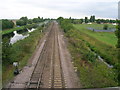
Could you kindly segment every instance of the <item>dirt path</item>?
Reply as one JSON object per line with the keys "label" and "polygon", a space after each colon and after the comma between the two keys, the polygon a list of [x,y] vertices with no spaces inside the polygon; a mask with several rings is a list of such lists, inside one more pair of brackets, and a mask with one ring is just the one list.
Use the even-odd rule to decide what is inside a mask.
{"label": "dirt path", "polygon": [[41,39],[39,44],[36,50],[36,51],[33,55],[29,61],[27,66],[25,66],[20,74],[15,77],[13,81],[9,83],[8,87],[11,88],[79,88],[81,87],[79,81],[79,80],[76,73],[75,72],[74,68],[71,61],[71,57],[67,49],[64,38],[63,34],[60,31],[60,29],[57,22],[53,21],[55,22],[52,22],[48,29],[48,31],[45,36]]}

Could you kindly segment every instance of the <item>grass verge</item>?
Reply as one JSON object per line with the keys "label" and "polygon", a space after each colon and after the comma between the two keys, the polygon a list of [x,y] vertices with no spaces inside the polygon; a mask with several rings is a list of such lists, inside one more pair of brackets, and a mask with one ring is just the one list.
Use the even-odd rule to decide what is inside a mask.
{"label": "grass verge", "polygon": [[74,65],[76,68],[77,66],[77,73],[80,79],[80,81],[83,87],[81,88],[100,88],[109,87],[113,87],[118,85],[117,80],[117,78],[116,69],[112,68],[108,68],[104,63],[99,61],[93,53],[93,52],[89,50],[89,47],[85,40],[83,40],[84,36],[83,38],[84,35],[77,30],[70,30],[66,33],[65,34],[68,39],[69,44],[68,45],[68,49],[69,49],[73,59]]}

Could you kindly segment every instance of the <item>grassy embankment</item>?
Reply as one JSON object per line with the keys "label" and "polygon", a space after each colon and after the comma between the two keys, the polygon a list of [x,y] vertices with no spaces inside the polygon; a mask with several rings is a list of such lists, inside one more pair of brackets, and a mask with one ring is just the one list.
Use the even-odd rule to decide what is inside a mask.
{"label": "grassy embankment", "polygon": [[[12,61],[18,61],[19,63],[19,69],[20,69],[27,64],[28,59],[30,58],[34,51],[36,47],[37,46],[40,39],[43,35],[43,33],[41,33],[41,29],[43,29],[41,26],[37,28],[38,29],[30,33],[30,36],[22,40],[18,41],[9,48],[11,49],[9,49],[11,53],[10,52],[9,56]],[[3,70],[2,75],[3,85],[5,85],[5,83],[12,79],[14,76],[13,74],[14,68],[12,64],[5,64],[4,66],[3,64],[3,68],[2,66]]]}
{"label": "grassy embankment", "polygon": [[[116,86],[118,85],[117,80],[117,74],[116,69],[112,68],[110,68],[107,66],[102,62],[98,60],[98,59],[90,49],[90,48],[94,51],[99,54],[104,58],[107,60],[105,61],[109,60],[108,62],[114,65],[116,62],[117,61],[116,54],[117,53],[114,46],[115,44],[114,45],[109,43],[110,42],[109,40],[107,44],[105,41],[104,41],[97,39],[95,36],[99,36],[97,35],[94,36],[94,34],[91,37],[91,34],[87,34],[86,32],[96,33],[97,32],[87,31],[83,31],[87,29],[80,25],[82,27],[79,27],[79,25],[75,25],[73,26],[78,28],[76,29],[77,28],[67,31],[65,34],[65,35],[68,39],[69,44],[68,45],[68,49],[69,49],[73,59],[74,65],[76,68],[77,66],[77,73],[79,77],[83,88],[96,88],[111,87]],[[101,34],[105,35],[102,33],[101,33]],[[109,38],[109,35],[108,36]],[[106,37],[107,39],[107,36]],[[113,59],[114,58],[116,59]]]}
{"label": "grassy embankment", "polygon": [[[74,25],[75,28],[79,30],[80,33],[81,31],[83,39],[89,43],[90,44],[90,48],[97,53],[106,60],[107,63],[114,65],[117,63],[117,52],[115,46],[117,43],[117,39],[114,32],[94,32],[86,29],[85,26],[86,25]],[[96,24],[94,25],[93,23],[92,27],[97,26]],[[87,24],[86,27],[88,26]]]}

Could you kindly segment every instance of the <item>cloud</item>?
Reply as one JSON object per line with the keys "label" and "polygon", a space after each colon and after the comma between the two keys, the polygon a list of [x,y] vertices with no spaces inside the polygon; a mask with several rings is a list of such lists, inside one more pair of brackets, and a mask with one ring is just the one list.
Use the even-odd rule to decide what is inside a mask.
{"label": "cloud", "polygon": [[105,18],[117,18],[117,6],[118,0],[86,0],[41,0],[43,1],[39,0],[3,0],[1,1],[0,10],[1,14],[0,18],[20,18],[22,16],[28,16],[28,18],[31,18],[39,16],[43,17],[56,18],[60,16],[67,17],[81,18],[86,16],[95,15],[98,17]]}

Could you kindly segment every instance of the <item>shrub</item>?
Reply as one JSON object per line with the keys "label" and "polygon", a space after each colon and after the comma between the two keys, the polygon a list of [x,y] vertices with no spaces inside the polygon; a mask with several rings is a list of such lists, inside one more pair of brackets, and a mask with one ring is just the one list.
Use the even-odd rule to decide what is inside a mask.
{"label": "shrub", "polygon": [[104,30],[107,30],[108,29],[108,25],[106,23],[103,27]]}

